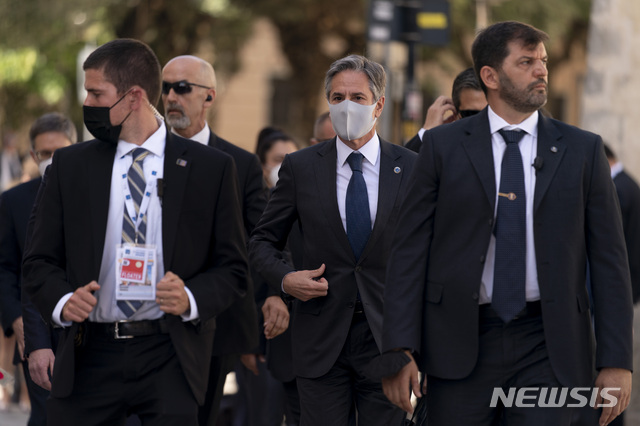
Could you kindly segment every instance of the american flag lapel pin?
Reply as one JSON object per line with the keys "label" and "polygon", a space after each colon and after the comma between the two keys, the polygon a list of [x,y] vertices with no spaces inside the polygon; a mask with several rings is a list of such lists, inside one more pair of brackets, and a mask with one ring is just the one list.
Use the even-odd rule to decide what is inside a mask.
{"label": "american flag lapel pin", "polygon": [[177,159],[176,163],[178,166],[185,167],[187,165],[187,161],[181,158]]}

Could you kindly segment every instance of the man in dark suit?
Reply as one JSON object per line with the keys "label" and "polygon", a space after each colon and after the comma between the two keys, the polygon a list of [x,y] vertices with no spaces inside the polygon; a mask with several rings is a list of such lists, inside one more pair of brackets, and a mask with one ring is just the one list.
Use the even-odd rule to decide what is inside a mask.
{"label": "man in dark suit", "polygon": [[[126,414],[136,413],[144,424],[197,424],[198,405],[204,403],[216,317],[245,293],[247,268],[245,243],[238,198],[236,172],[232,157],[169,133],[152,106],[159,100],[162,73],[156,56],[146,44],[132,39],[117,39],[98,47],[84,62],[86,97],[84,108],[84,123],[97,139],[57,151],[37,201],[33,236],[23,262],[24,286],[45,319],[65,328],[58,347],[48,408],[48,424],[58,425],[124,424]],[[125,300],[127,292],[137,292],[143,299]]]}
{"label": "man in dark suit", "polygon": [[[26,297],[21,296],[21,267],[28,221],[42,178],[39,177],[2,193],[0,197],[0,308],[4,330],[6,335],[17,334],[14,362],[22,364],[31,406],[31,411],[28,426],[46,425],[45,402],[50,390],[49,374],[53,370],[54,352],[56,340],[54,331],[42,321],[39,313]],[[56,150],[76,142],[76,130],[71,120],[59,113],[48,113],[38,118],[31,127],[29,134],[32,158],[39,168],[41,175],[51,162],[53,154]]]}
{"label": "man in dark suit", "polygon": [[[478,35],[471,49],[475,67],[490,106],[473,117],[427,131],[404,205],[386,276],[383,345],[384,352],[403,351],[409,361],[399,372],[382,379],[389,400],[411,412],[410,387],[419,396],[418,369],[427,374],[426,389],[429,425],[536,425],[570,425],[572,405],[581,402],[568,397],[561,407],[547,407],[537,403],[542,391],[552,392],[551,388],[587,388],[590,399],[596,369],[595,387],[619,388],[609,392],[618,399],[616,405],[603,407],[601,425],[609,422],[628,405],[631,383],[632,347],[632,310],[630,280],[618,205],[600,137],[539,114],[547,99],[546,34],[528,25],[516,22],[503,22],[490,26]],[[527,395],[526,405],[495,399],[497,389],[507,395],[511,389],[536,388]],[[586,286],[587,260],[593,285],[595,326],[593,331]],[[596,404],[609,402],[596,390]]]}
{"label": "man in dark suit", "polygon": [[406,143],[405,147],[415,152],[419,152],[422,145],[422,137],[425,131],[440,125],[450,123],[459,119],[468,117],[477,113],[486,107],[487,104],[485,95],[481,88],[473,68],[468,68],[458,74],[454,80],[452,87],[452,94],[451,98],[444,96],[439,96],[429,108],[425,117],[425,121],[422,127],[415,136]]}
{"label": "man in dark suit", "polygon": [[[361,56],[353,55],[336,61],[328,70],[325,81],[325,91],[337,137],[286,156],[280,169],[278,182],[265,211],[251,239],[250,248],[252,264],[271,285],[295,298],[292,321],[293,362],[300,396],[301,425],[347,424],[351,407],[357,406],[359,424],[368,425],[400,424],[403,414],[385,400],[380,382],[365,377],[363,371],[366,364],[380,353],[384,279],[390,242],[396,222],[399,204],[416,155],[405,149],[381,140],[376,133],[375,124],[384,106],[385,72],[380,65]],[[303,252],[300,271],[284,260],[283,251],[290,231],[296,220],[301,233]]]}
{"label": "man in dark suit", "polygon": [[633,298],[634,305],[640,300],[640,262],[636,261],[640,258],[640,188],[635,180],[625,171],[623,166],[609,146],[605,144],[604,148],[611,170],[611,175],[616,188],[621,211],[623,228],[628,255],[631,278]]}
{"label": "man in dark suit", "polygon": [[[220,150],[232,156],[237,167],[239,187],[239,195],[245,232],[248,239],[258,221],[266,205],[266,193],[260,163],[256,155],[238,147],[216,135],[209,127],[206,120],[207,113],[213,105],[216,95],[216,79],[214,69],[206,60],[193,56],[179,56],[169,61],[163,69],[163,93],[162,98],[166,121],[173,132],[185,138],[193,140]],[[235,303],[217,319],[218,330],[215,336],[209,383],[205,403],[199,410],[199,422],[200,426],[215,425],[219,410],[226,376],[233,368],[239,355],[252,352],[258,346],[258,324],[252,279],[247,281],[247,295]]]}

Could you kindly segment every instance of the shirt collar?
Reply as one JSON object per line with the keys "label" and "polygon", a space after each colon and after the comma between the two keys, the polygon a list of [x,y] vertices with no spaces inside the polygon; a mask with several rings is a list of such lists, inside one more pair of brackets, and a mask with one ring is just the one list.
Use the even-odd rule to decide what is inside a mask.
{"label": "shirt collar", "polygon": [[[379,156],[380,146],[380,141],[376,131],[372,138],[359,149],[357,151],[361,153],[371,164],[375,166]],[[345,165],[347,158],[354,150],[349,147],[336,135],[336,144],[338,164],[340,168]]]}
{"label": "shirt collar", "polygon": [[504,128],[508,130],[520,129],[535,137],[537,136],[537,126],[540,112],[536,111],[520,123],[516,125],[512,125],[508,123],[501,117],[494,112],[490,106],[488,108],[488,113],[491,135],[492,135]]}
{"label": "shirt collar", "polygon": [[623,171],[623,165],[621,162],[617,162],[611,166],[611,175],[612,179],[616,177],[617,175]]}
{"label": "shirt collar", "polygon": [[[209,128],[207,123],[205,121],[203,129],[194,135],[190,138],[189,139],[200,143],[204,145],[208,145],[210,136],[210,133]],[[177,135],[180,136],[175,130],[176,129],[172,128],[172,133]]]}
{"label": "shirt collar", "polygon": [[121,158],[123,157],[134,149],[141,147],[146,149],[156,156],[161,158],[164,154],[167,131],[166,133],[166,127],[162,121],[158,120],[159,127],[157,131],[152,134],[141,146],[122,140],[119,141],[117,147],[116,158]]}

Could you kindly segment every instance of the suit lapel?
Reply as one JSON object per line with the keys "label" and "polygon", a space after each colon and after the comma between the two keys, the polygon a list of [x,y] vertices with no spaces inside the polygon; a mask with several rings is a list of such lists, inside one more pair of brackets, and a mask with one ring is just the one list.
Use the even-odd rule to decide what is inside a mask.
{"label": "suit lapel", "polygon": [[378,198],[376,217],[372,232],[360,258],[361,260],[365,258],[380,236],[386,231],[388,222],[399,194],[404,172],[404,162],[401,155],[394,155],[389,144],[381,139],[380,144],[381,149]]}
{"label": "suit lapel", "polygon": [[111,183],[117,145],[104,142],[96,141],[96,149],[94,158],[88,159],[83,163],[87,170],[86,176],[90,176],[91,188],[89,192],[89,201],[92,220],[92,237],[94,242],[95,254],[93,261],[93,269],[96,273],[96,279],[99,273],[101,265],[105,239],[109,208]]}
{"label": "suit lapel", "polygon": [[191,163],[191,159],[188,155],[187,148],[183,141],[168,132],[166,141],[164,167],[164,190],[162,214],[163,250],[165,270],[170,270],[174,253],[173,250],[177,236],[178,222],[182,206],[182,202],[187,183]]}
{"label": "suit lapel", "polygon": [[340,243],[352,259],[355,259],[344,228],[340,215],[337,199],[336,181],[337,177],[336,168],[337,161],[336,138],[326,144],[318,153],[320,160],[315,162],[315,166],[316,186],[318,190],[318,199],[328,223]]}
{"label": "suit lapel", "polygon": [[537,151],[537,156],[543,159],[543,167],[536,173],[536,184],[534,198],[534,213],[538,208],[548,189],[554,175],[566,151],[566,145],[561,141],[562,135],[549,119],[540,114],[538,124]]}
{"label": "suit lapel", "polygon": [[482,112],[471,118],[467,121],[467,125],[465,129],[465,138],[463,145],[479,179],[482,185],[493,211],[495,207],[496,187],[491,135],[488,117],[488,110],[486,107]]}

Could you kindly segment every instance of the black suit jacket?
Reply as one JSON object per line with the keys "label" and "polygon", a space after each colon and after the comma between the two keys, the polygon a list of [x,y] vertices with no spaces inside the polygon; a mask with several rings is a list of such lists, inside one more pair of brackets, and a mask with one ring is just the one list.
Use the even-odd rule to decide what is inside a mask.
{"label": "black suit jacket", "polygon": [[[27,355],[37,349],[53,348],[51,330],[42,320],[40,315],[26,295],[21,296],[21,271],[22,257],[24,252],[28,221],[42,178],[37,178],[4,192],[0,198],[0,307],[2,314],[2,323],[6,335],[13,334],[12,325],[13,321],[22,316],[25,330],[25,354]],[[17,351],[14,363],[19,360]]]}
{"label": "black suit jacket", "polygon": [[[194,296],[199,309],[199,322],[183,322],[179,316],[168,315],[170,337],[185,375],[197,401],[202,404],[207,383],[216,317],[246,292],[247,273],[246,250],[238,199],[236,171],[232,158],[219,151],[168,133],[165,150],[162,222],[164,267],[181,277]],[[116,145],[94,140],[58,150],[48,171],[42,195],[38,201],[32,240],[26,252],[23,265],[24,285],[45,319],[50,319],[55,306],[63,295],[99,278],[108,212],[111,178]],[[74,372],[74,339],[79,325],[75,323],[64,331],[58,348],[53,378],[52,396],[67,397],[72,391]]]}
{"label": "black suit jacket", "polygon": [[628,255],[634,303],[637,303],[640,299],[640,188],[634,179],[623,170],[615,176],[613,180],[619,200],[622,217],[623,228]]}
{"label": "black suit jacket", "polygon": [[[483,268],[494,220],[496,186],[488,115],[486,110],[475,116],[435,128],[425,133],[422,147],[401,216],[391,255],[385,291],[385,315],[383,349],[409,348],[419,352],[421,370],[438,377],[452,379],[464,378],[474,369],[478,355],[478,300]],[[547,351],[555,374],[563,387],[590,386],[595,367],[632,368],[632,308],[628,266],[617,199],[600,137],[541,115],[538,124],[537,155],[543,159],[543,168],[537,172],[533,213],[536,262]],[[586,286],[587,258],[589,262],[595,303],[594,308],[596,349]]]}
{"label": "black suit jacket", "polygon": [[[217,331],[215,335],[213,351],[214,355],[247,353],[254,351],[258,344],[259,331],[256,304],[254,300],[254,288],[261,285],[261,276],[251,273],[247,285],[247,291],[245,296],[236,302],[227,310],[217,318]],[[255,227],[266,205],[266,193],[261,165],[257,156],[219,137],[211,131],[209,141],[209,146],[220,150],[233,157],[236,165],[238,176],[238,192],[243,221],[247,239]]]}
{"label": "black suit jacket", "polygon": [[282,253],[292,226],[297,222],[302,238],[302,265],[297,269],[317,269],[323,262],[326,266],[325,277],[329,284],[328,295],[303,302],[299,300],[294,301],[292,324],[292,334],[294,371],[297,376],[314,378],[323,375],[333,366],[344,344],[351,325],[357,293],[360,293],[367,319],[376,342],[381,348],[384,279],[391,241],[401,201],[416,155],[402,147],[381,141],[379,192],[376,219],[368,242],[359,260],[355,259],[339,214],[336,191],[336,167],[337,159],[336,138],[287,155],[281,167],[278,182],[261,219],[251,239],[250,249],[252,265],[279,291],[283,277],[295,268],[284,260]]}

